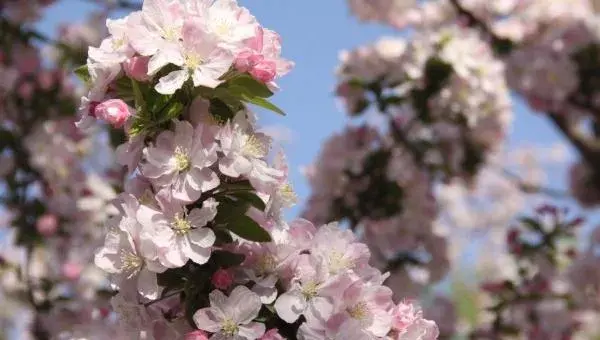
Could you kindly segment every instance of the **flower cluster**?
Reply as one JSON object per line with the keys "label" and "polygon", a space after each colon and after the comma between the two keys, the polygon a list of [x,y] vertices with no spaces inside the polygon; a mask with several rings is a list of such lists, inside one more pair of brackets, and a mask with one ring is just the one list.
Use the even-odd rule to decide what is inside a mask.
{"label": "flower cluster", "polygon": [[90,80],[91,90],[82,101],[79,126],[87,129],[96,118],[107,122],[117,131],[123,131],[129,139],[117,149],[117,160],[129,170],[124,189],[114,202],[118,213],[108,220],[104,245],[96,252],[95,263],[111,275],[111,283],[118,291],[111,303],[120,320],[120,333],[124,338],[247,339],[279,339],[288,338],[315,339],[436,339],[437,327],[409,302],[394,303],[391,290],[381,284],[387,276],[369,265],[370,253],[366,245],[357,242],[351,231],[341,229],[334,223],[317,228],[307,220],[283,221],[282,210],[294,202],[295,196],[287,180],[287,167],[283,153],[272,155],[270,137],[257,131],[255,114],[248,109],[247,104],[259,105],[277,112],[282,111],[267,100],[276,88],[275,79],[289,70],[291,63],[280,58],[280,46],[277,34],[260,26],[253,16],[233,0],[202,0],[190,1],[146,0],[141,10],[125,18],[106,22],[111,34],[98,48],[90,48],[87,66],[78,70],[82,77]]}
{"label": "flower cluster", "polygon": [[487,153],[496,149],[501,142],[512,119],[512,113],[507,86],[503,79],[504,65],[494,57],[489,47],[475,32],[458,27],[447,27],[434,32],[427,31],[417,35],[412,42],[382,40],[373,46],[342,54],[342,66],[338,69],[341,80],[337,92],[352,115],[362,114],[372,103],[381,113],[390,117],[392,135],[402,133],[412,149],[418,149],[419,157],[435,171],[442,171],[446,177],[460,176],[468,177],[473,175],[485,159]]}
{"label": "flower cluster", "polygon": [[573,336],[581,323],[576,312],[582,306],[572,300],[572,294],[579,288],[571,287],[563,279],[565,273],[563,269],[572,257],[576,256],[572,243],[576,229],[584,222],[579,218],[567,218],[566,212],[560,211],[555,207],[546,205],[536,209],[536,214],[532,217],[525,217],[520,220],[520,226],[509,230],[506,239],[509,250],[515,258],[519,270],[516,278],[497,281],[486,281],[481,288],[493,297],[490,309],[492,316],[489,324],[482,327],[473,333],[474,338],[479,339],[516,334],[532,339],[547,339]]}
{"label": "flower cluster", "polygon": [[[348,221],[351,230],[359,231],[366,244],[373,250],[375,264],[385,269],[389,261],[417,266],[422,270],[426,268],[433,273],[426,282],[436,282],[442,278],[448,268],[444,240],[433,233],[433,222],[436,217],[436,203],[431,193],[431,181],[418,168],[408,151],[386,139],[374,128],[366,126],[348,127],[343,133],[332,136],[325,144],[316,162],[306,172],[312,191],[302,216],[316,223],[326,223],[336,220]],[[403,286],[399,294],[416,293],[407,287],[415,280],[401,266],[392,271],[388,284],[393,288]],[[429,261],[424,261],[425,253],[430,257]]]}
{"label": "flower cluster", "polygon": [[109,86],[122,71],[138,82],[156,82],[155,89],[158,93],[166,95],[175,93],[190,79],[195,87],[215,88],[225,80],[234,70],[246,73],[272,88],[276,88],[275,79],[289,71],[294,64],[280,57],[281,50],[280,39],[276,33],[260,26],[256,20],[246,9],[239,7],[235,1],[193,1],[183,4],[176,1],[145,1],[142,9],[118,20],[109,20],[107,24],[110,35],[96,48],[91,48],[89,52],[89,73],[92,79],[93,86],[80,109],[81,119],[78,126],[89,125],[94,117],[104,120],[118,128],[132,114],[124,107],[120,107],[114,102],[109,103],[111,110],[98,106],[102,100],[115,95]]}

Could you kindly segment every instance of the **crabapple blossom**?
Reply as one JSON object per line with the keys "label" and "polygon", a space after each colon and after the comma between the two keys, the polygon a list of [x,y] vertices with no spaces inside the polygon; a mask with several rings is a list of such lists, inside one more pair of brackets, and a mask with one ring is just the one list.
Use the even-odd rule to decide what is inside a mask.
{"label": "crabapple blossom", "polygon": [[147,232],[149,241],[158,249],[158,260],[163,266],[173,268],[183,266],[189,259],[199,264],[203,264],[207,262],[210,256],[211,248],[215,241],[215,235],[212,229],[206,228],[207,223],[213,219],[217,213],[218,202],[213,199],[209,199],[203,202],[201,208],[194,208],[189,211],[179,203],[166,197],[159,198],[160,211],[144,205],[140,206],[136,215],[138,220]]}
{"label": "crabapple blossom", "polygon": [[131,112],[133,111],[124,101],[117,99],[112,99],[99,103],[94,107],[93,114],[96,118],[103,120],[110,124],[115,128],[119,128],[123,126],[133,113]]}
{"label": "crabapple blossom", "polygon": [[[230,51],[219,47],[219,41],[202,27],[200,24],[193,22],[186,22],[182,29],[182,45],[181,50],[172,52],[174,55],[169,59],[170,63],[181,67],[184,69],[173,71],[160,79],[155,89],[162,94],[171,94],[182,87],[185,82],[191,78],[195,87],[202,86],[213,88],[220,84],[219,78],[227,72],[233,63],[233,56]],[[158,66],[154,65],[151,58],[149,65],[149,72],[153,73]]]}
{"label": "crabapple blossom", "polygon": [[219,179],[216,173],[209,167],[217,161],[217,145],[208,132],[203,126],[193,127],[189,122],[181,121],[175,123],[175,131],[164,131],[156,138],[156,144],[152,147],[145,149],[144,156],[146,162],[142,165],[141,170],[145,177],[149,178],[158,188],[172,186],[174,198],[187,202],[197,201],[203,191],[211,190],[219,185]]}
{"label": "crabapple blossom", "polygon": [[210,307],[204,308],[197,311],[194,315],[194,323],[201,329],[215,334],[212,338],[219,339],[258,339],[264,334],[265,329],[263,324],[252,322],[257,316],[262,305],[258,296],[254,293],[244,286],[238,286],[232,290],[229,296],[227,296],[217,289],[209,294],[210,303]]}

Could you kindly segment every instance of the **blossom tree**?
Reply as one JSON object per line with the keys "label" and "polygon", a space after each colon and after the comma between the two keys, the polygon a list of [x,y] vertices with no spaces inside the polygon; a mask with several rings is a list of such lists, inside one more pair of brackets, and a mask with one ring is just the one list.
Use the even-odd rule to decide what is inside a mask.
{"label": "blossom tree", "polygon": [[[596,70],[598,66],[598,18],[590,1],[552,1],[536,0],[514,1],[442,0],[418,1],[348,0],[351,10],[363,21],[384,23],[400,30],[411,28],[402,38],[384,38],[374,44],[341,53],[336,94],[348,115],[357,121],[326,141],[316,161],[306,172],[312,191],[304,215],[307,219],[321,223],[341,219],[369,245],[375,256],[375,266],[392,272],[387,282],[397,295],[419,297],[427,287],[444,279],[456,248],[456,234],[464,235],[464,226],[496,236],[505,232],[512,223],[524,224],[529,232],[523,241],[517,228],[508,232],[508,247],[518,274],[490,292],[500,296],[491,311],[498,315],[490,328],[472,333],[474,338],[497,339],[515,335],[531,339],[549,339],[591,335],[584,324],[596,322],[599,309],[581,301],[582,286],[587,286],[584,296],[596,297],[597,288],[579,280],[600,270],[594,240],[580,257],[574,247],[568,249],[569,261],[556,261],[557,247],[574,236],[573,227],[582,221],[565,222],[559,209],[547,207],[540,208],[540,216],[518,218],[524,203],[546,198],[572,196],[584,209],[597,205],[595,174],[598,170]],[[523,98],[531,108],[548,119],[576,150],[581,159],[570,168],[570,193],[543,187],[535,166],[528,160],[516,173],[505,160],[512,157],[503,145],[513,120],[512,99],[518,96]],[[530,304],[526,313],[521,306],[514,307],[529,316],[529,322],[504,324],[504,314],[516,313],[510,305]],[[434,303],[431,315],[438,315],[443,326],[453,313],[439,313]],[[441,328],[443,338],[452,336],[456,329],[453,325]],[[530,291],[532,280],[543,283],[546,289]],[[496,246],[485,250],[497,257],[504,249]],[[537,295],[555,294],[548,303]],[[559,293],[549,286],[563,283]],[[477,234],[467,232],[466,237],[473,241]],[[563,315],[561,325],[553,321]],[[543,222],[553,215],[555,222]],[[496,182],[490,192],[490,180]]]}
{"label": "blossom tree", "polygon": [[115,292],[110,304],[120,320],[114,335],[123,338],[180,339],[435,339],[438,335],[436,324],[422,317],[422,312],[409,302],[393,299],[391,290],[381,284],[387,275],[369,265],[370,251],[351,232],[331,223],[317,227],[303,218],[286,223],[281,211],[295,202],[295,198],[287,178],[288,170],[283,151],[272,151],[271,138],[257,130],[257,117],[249,105],[261,107],[280,114],[284,112],[268,100],[277,88],[276,80],[290,71],[293,63],[281,57],[281,39],[276,33],[261,26],[253,15],[234,0],[194,1],[146,0],[141,9],[121,19],[107,21],[109,36],[96,47],[89,48],[87,64],[76,71],[91,89],[82,99],[77,126],[84,131],[102,121],[123,134],[123,142],[116,149],[116,161],[126,169],[122,191],[113,202],[118,213],[107,220],[104,245],[95,253],[95,264],[109,273]]}

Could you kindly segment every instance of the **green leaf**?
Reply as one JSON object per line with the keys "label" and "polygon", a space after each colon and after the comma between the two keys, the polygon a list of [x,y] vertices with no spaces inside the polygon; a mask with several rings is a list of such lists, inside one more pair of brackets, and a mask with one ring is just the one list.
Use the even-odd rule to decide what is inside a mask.
{"label": "green leaf", "polygon": [[180,286],[183,284],[183,280],[185,273],[183,268],[175,268],[171,269],[168,269],[162,273],[157,273],[157,282],[159,286],[165,287]]}
{"label": "green leaf", "polygon": [[238,201],[244,202],[249,204],[262,211],[264,211],[266,207],[264,201],[253,192],[249,191],[236,191],[231,193],[225,192],[224,194],[226,195],[235,197]]}
{"label": "green leaf", "polygon": [[523,217],[519,219],[521,220],[520,221],[524,226],[533,231],[543,231],[543,229],[540,223],[536,220],[532,218],[528,217]]}
{"label": "green leaf", "polygon": [[135,108],[138,113],[141,112],[145,111],[146,104],[144,98],[143,94],[138,83],[135,80],[131,79],[131,81],[133,92],[135,103]]}
{"label": "green leaf", "polygon": [[235,113],[226,102],[219,98],[214,98],[210,100],[209,111],[217,121],[222,121],[224,122],[234,117]]}
{"label": "green leaf", "polygon": [[75,75],[83,82],[87,84],[90,83],[91,79],[91,77],[89,73],[89,70],[87,65],[83,65],[78,67],[74,70]]}
{"label": "green leaf", "polygon": [[178,102],[174,102],[168,106],[161,114],[161,115],[158,120],[158,123],[162,123],[176,118],[183,112],[184,106],[182,103]]}
{"label": "green leaf", "polygon": [[216,250],[211,253],[211,261],[214,260],[217,265],[222,268],[228,268],[238,266],[243,263],[245,259],[245,255],[230,252],[221,250]]}
{"label": "green leaf", "polygon": [[225,244],[228,244],[233,243],[233,239],[230,232],[226,230],[220,229],[215,229],[214,232],[216,237],[215,246],[221,246]]}
{"label": "green leaf", "polygon": [[264,229],[256,222],[249,217],[245,215],[239,215],[231,219],[227,224],[226,228],[235,234],[245,239],[250,241],[261,242],[270,242],[271,240],[270,234]]}
{"label": "green leaf", "polygon": [[228,87],[234,95],[238,95],[245,94],[250,97],[254,97],[267,98],[272,96],[273,92],[263,83],[246,74],[243,74],[232,79],[226,83]]}
{"label": "green leaf", "polygon": [[286,115],[283,110],[282,110],[278,107],[264,98],[256,97],[248,97],[247,95],[243,94],[242,95],[242,99],[247,102],[264,108],[272,111],[284,116]]}

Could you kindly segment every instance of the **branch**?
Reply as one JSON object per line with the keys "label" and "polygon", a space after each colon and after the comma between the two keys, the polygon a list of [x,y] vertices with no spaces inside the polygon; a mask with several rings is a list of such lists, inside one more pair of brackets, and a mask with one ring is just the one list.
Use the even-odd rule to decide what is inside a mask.
{"label": "branch", "polygon": [[491,39],[494,49],[498,54],[503,54],[507,52],[506,47],[512,46],[513,42],[509,39],[497,36],[487,24],[486,22],[478,18],[472,13],[470,11],[463,7],[459,0],[450,0],[450,2],[456,10],[460,16],[467,20],[467,26],[478,29],[480,31]]}
{"label": "branch", "polygon": [[589,165],[597,169],[600,169],[600,141],[589,137],[568,120],[566,115],[550,112],[547,116],[557,129],[565,135],[579,152]]}
{"label": "branch", "polygon": [[542,187],[543,186],[536,185],[529,183],[516,174],[507,169],[498,169],[510,180],[521,190],[526,193],[537,193],[546,195],[551,197],[558,198],[567,198],[570,196],[569,193],[558,189]]}

